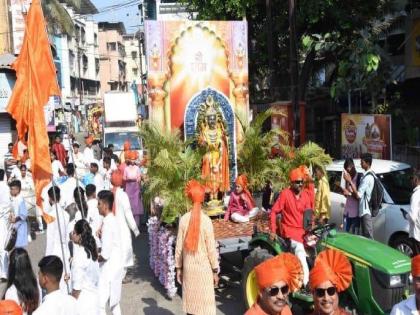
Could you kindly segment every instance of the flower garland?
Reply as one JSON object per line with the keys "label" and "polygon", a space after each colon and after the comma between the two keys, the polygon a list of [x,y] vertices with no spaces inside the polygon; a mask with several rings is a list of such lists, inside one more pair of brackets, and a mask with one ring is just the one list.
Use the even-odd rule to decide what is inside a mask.
{"label": "flower garland", "polygon": [[149,249],[150,253],[149,258],[149,264],[155,275],[167,291],[168,296],[172,298],[176,295],[177,291],[175,280],[175,259],[174,255],[175,237],[170,230],[160,226],[160,223],[157,217],[150,217],[147,224],[149,236]]}

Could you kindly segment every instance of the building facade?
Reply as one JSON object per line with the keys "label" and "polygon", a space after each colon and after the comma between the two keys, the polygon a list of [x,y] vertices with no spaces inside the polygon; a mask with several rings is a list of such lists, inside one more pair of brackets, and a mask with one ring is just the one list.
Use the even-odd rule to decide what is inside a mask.
{"label": "building facade", "polygon": [[128,87],[126,69],[126,63],[125,61],[126,55],[123,37],[126,33],[124,25],[122,22],[115,23],[105,22],[99,22],[98,25],[99,48],[100,80],[101,84],[100,93],[103,98],[105,92],[113,90],[122,91],[127,91]]}

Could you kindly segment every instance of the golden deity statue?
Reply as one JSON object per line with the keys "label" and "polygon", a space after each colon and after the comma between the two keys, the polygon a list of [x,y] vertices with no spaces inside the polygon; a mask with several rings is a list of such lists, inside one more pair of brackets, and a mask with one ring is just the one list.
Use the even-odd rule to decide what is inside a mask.
{"label": "golden deity statue", "polygon": [[[205,103],[201,104],[197,125],[198,141],[199,146],[204,147],[206,152],[203,157],[202,162],[202,176],[205,182],[205,186],[210,197],[208,204],[209,211],[221,208],[222,203],[219,199],[219,193],[223,194],[230,189],[229,178],[229,165],[228,142],[228,136],[225,129],[223,118],[219,109],[219,105],[214,100],[212,96],[207,96]],[[215,214],[214,210],[210,215]]]}

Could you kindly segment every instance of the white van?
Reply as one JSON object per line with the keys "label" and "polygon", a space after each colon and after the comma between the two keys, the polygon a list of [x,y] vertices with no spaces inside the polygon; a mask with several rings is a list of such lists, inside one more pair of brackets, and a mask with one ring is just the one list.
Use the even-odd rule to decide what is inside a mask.
{"label": "white van", "polygon": [[[413,189],[411,181],[413,170],[408,164],[394,161],[373,159],[372,164],[372,169],[378,177],[384,187],[384,201],[381,209],[379,213],[373,220],[374,239],[378,241],[389,245],[410,256],[413,254],[413,248],[408,236],[409,230],[409,225],[407,219],[405,219],[401,210],[409,211],[410,207],[410,199]],[[331,223],[336,223],[339,227],[343,222],[343,215],[346,198],[343,194],[341,188],[343,184],[342,179],[342,173],[344,165],[344,160],[335,161],[330,165],[326,167],[331,191]],[[360,159],[353,159],[358,173],[364,173],[360,165]]]}

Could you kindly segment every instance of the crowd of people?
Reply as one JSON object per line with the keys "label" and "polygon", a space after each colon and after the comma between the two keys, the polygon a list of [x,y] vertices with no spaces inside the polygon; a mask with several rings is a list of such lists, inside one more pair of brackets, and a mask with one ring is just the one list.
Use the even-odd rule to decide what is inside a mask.
{"label": "crowd of people", "polygon": [[[91,137],[85,138],[85,150],[81,152],[79,143],[73,141],[71,150],[66,150],[58,136],[51,148],[52,180],[42,191],[42,207],[36,205],[29,155],[25,148],[16,160],[13,143],[9,145],[9,151],[5,157],[5,168],[0,170],[0,277],[7,286],[0,307],[20,309],[21,314],[106,314],[107,306],[114,315],[121,314],[120,302],[122,284],[128,281],[127,269],[135,264],[131,236],[138,237],[141,218],[144,213],[141,195],[141,183],[144,178],[143,166],[136,151],[131,151],[129,143],[125,143],[123,153],[118,158],[111,144],[101,152]],[[292,314],[287,302],[288,294],[302,288],[314,296],[314,314],[348,314],[338,306],[338,294],[347,289],[352,280],[352,268],[346,257],[336,250],[328,249],[319,254],[312,269],[308,267],[303,240],[305,231],[304,218],[307,209],[313,209],[314,224],[327,224],[331,214],[331,207],[329,183],[323,167],[315,165],[311,172],[307,166],[302,165],[289,173],[290,186],[282,190],[274,202],[266,201],[271,237],[279,235],[290,242],[290,253],[284,253],[263,262],[254,269],[259,289],[257,302],[247,311],[245,315],[266,314]],[[182,286],[183,309],[187,314],[202,315],[216,314],[216,306],[214,288],[219,282],[219,259],[211,219],[201,210],[206,194],[205,186],[193,180],[186,185],[185,193],[191,199],[192,207],[179,221],[175,252],[176,279]],[[375,185],[375,175],[371,170],[372,156],[366,154],[361,157],[361,166],[365,172],[361,175],[357,173],[353,160],[349,159],[344,163],[342,190],[347,199],[344,212],[345,231],[372,238],[372,215],[369,200]],[[245,175],[239,175],[230,196],[225,218],[240,224],[250,221],[261,212],[248,188],[248,180]],[[32,237],[26,220],[29,216],[36,217],[37,233],[43,233],[46,227],[46,244],[45,255],[38,263],[39,272],[36,276],[26,248]],[[416,289],[418,284],[420,258],[413,259],[413,278]],[[394,314],[407,314],[400,309],[413,307],[413,302],[409,300],[395,307]],[[411,234],[416,236],[416,218],[411,217]],[[414,204],[419,202],[417,186],[415,190]],[[420,177],[417,173],[417,185],[420,185]]]}
{"label": "crowd of people", "polygon": [[[113,315],[121,314],[120,302],[122,284],[131,281],[127,275],[127,269],[135,264],[132,245],[132,232],[135,238],[140,234],[139,228],[143,210],[141,195],[141,183],[143,179],[142,165],[137,152],[131,151],[129,143],[125,143],[125,148],[120,157],[114,154],[112,144],[103,150],[96,150],[94,140],[90,137],[85,138],[85,150],[80,153],[80,143],[72,142],[72,150],[66,150],[58,136],[50,147],[52,171],[52,180],[42,191],[42,206],[37,206],[29,156],[25,146],[19,154],[13,144],[9,144],[9,149],[4,158],[5,169],[0,169],[0,280],[6,287],[0,307],[12,308],[16,306],[16,314],[40,315],[49,314],[75,315],[80,314],[106,314],[106,308],[110,309]],[[32,262],[26,249],[28,244],[32,239],[31,227],[28,223],[28,217],[36,217],[35,232],[39,234],[46,233],[45,255],[38,263],[39,275],[34,275]]]}

